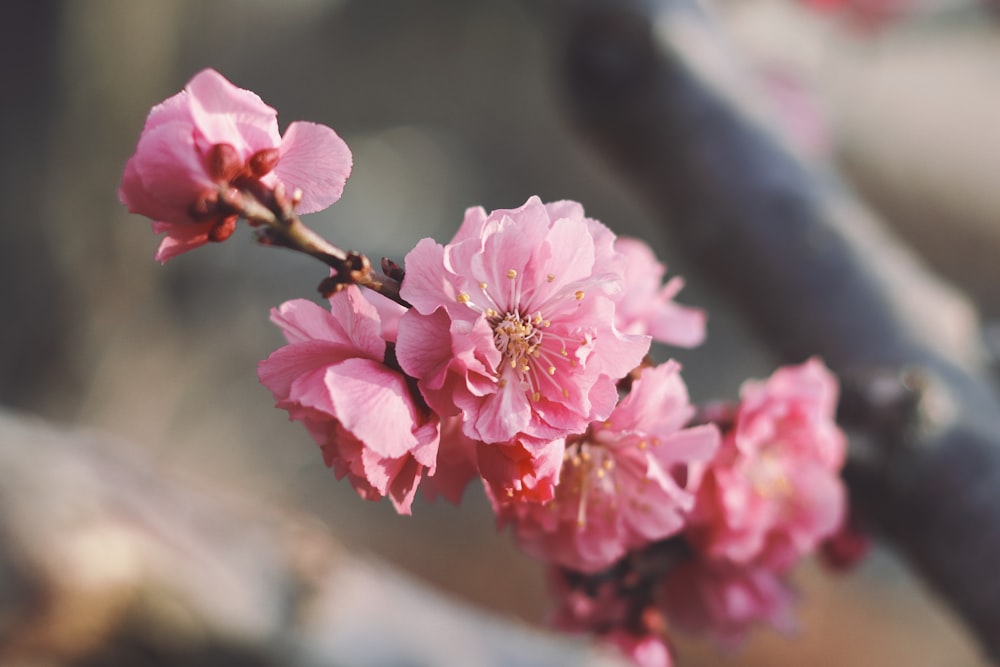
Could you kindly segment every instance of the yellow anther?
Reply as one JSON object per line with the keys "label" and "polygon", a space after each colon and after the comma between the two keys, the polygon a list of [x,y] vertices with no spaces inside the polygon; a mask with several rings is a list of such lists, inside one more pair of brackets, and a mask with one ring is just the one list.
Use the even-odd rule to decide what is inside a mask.
{"label": "yellow anther", "polygon": [[540,400],[541,396],[542,395],[538,392],[534,392],[531,397],[533,402],[537,402]]}
{"label": "yellow anther", "polygon": [[550,273],[550,274],[547,275],[547,282],[553,282],[555,279],[555,275]]}
{"label": "yellow anther", "polygon": [[556,368],[553,366],[549,366],[547,370],[549,375],[554,375],[556,371]]}
{"label": "yellow anther", "polygon": [[511,268],[512,269],[508,269],[506,276],[510,279],[513,279],[517,277],[517,272],[515,269]]}
{"label": "yellow anther", "polygon": [[486,282],[480,282],[479,285],[480,289],[485,291],[486,290],[488,286]]}
{"label": "yellow anther", "polygon": [[643,440],[639,440],[637,444],[637,447],[641,450],[645,450],[648,446],[648,445],[647,441]]}
{"label": "yellow anther", "polygon": [[490,308],[489,308],[485,311],[485,315],[489,318],[495,317],[499,314],[494,309]]}
{"label": "yellow anther", "polygon": [[598,478],[598,479],[602,479],[605,475],[606,474],[604,469],[598,468],[595,473]]}
{"label": "yellow anther", "polygon": [[562,390],[562,396],[563,394],[564,398],[568,398],[569,397],[569,393],[568,389],[564,388]]}
{"label": "yellow anther", "polygon": [[530,366],[526,364],[525,364],[521,366],[521,371],[527,373],[529,370],[530,372]]}
{"label": "yellow anther", "polygon": [[469,302],[471,297],[465,292],[460,292],[456,298],[458,302],[464,304]]}
{"label": "yellow anther", "polygon": [[585,293],[583,290],[579,290],[575,292],[575,297],[578,301],[583,299],[585,295]]}

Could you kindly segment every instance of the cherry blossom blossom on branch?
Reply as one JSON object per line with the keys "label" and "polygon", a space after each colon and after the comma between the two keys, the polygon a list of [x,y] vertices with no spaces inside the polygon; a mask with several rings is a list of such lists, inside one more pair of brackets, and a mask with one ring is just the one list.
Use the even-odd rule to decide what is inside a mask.
{"label": "cherry blossom blossom on branch", "polygon": [[844,459],[844,437],[834,422],[838,383],[818,359],[778,370],[768,381],[745,383],[739,403],[699,409],[691,404],[677,361],[656,365],[647,357],[651,341],[691,348],[705,340],[705,312],[674,301],[684,282],[675,276],[663,284],[665,268],[642,240],[618,238],[574,201],[544,202],[534,196],[515,209],[470,208],[449,243],[422,239],[400,265],[383,258],[379,275],[366,254],[343,251],[306,226],[299,217],[338,200],[351,169],[351,151],[331,128],[297,121],[279,136],[275,112],[254,94],[236,87],[212,70],[204,70],[182,91],[153,109],[121,180],[120,197],[130,210],[154,219],[154,232],[167,234],[156,255],[161,262],[232,235],[243,218],[263,245],[284,247],[314,257],[332,269],[319,287],[329,306],[298,298],[271,310],[288,343],[257,365],[259,378],[291,420],[300,421],[321,449],[324,462],[367,500],[389,499],[400,514],[410,514],[418,488],[458,503],[468,483],[479,480],[501,526],[509,526],[519,546],[549,565],[558,603],[557,626],[591,632],[643,667],[671,664],[665,617],[731,644],[758,622],[789,628],[792,602],[783,581],[789,570],[843,528],[847,502],[838,474]]}

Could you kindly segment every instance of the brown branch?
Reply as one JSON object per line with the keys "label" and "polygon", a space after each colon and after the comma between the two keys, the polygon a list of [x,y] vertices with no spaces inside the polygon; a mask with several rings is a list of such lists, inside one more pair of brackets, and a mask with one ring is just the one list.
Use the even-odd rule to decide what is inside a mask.
{"label": "brown branch", "polygon": [[403,306],[410,306],[400,295],[402,272],[401,268],[392,276],[375,272],[367,255],[353,251],[346,251],[332,244],[302,222],[295,209],[301,196],[301,191],[289,198],[280,183],[274,190],[249,184],[245,190],[222,185],[217,192],[218,200],[224,210],[233,212],[246,220],[258,230],[258,239],[262,244],[284,247],[310,256],[326,264],[334,270],[334,274],[320,282],[319,290],[325,297],[351,284],[356,284],[380,293]]}
{"label": "brown branch", "polygon": [[830,177],[804,167],[769,133],[766,120],[745,105],[751,100],[726,44],[693,0],[567,0],[555,4],[551,14],[572,113],[581,130],[639,191],[674,232],[695,265],[703,267],[782,357],[792,362],[819,353],[845,380],[844,420],[857,431],[853,446],[848,476],[854,503],[969,625],[993,660],[1000,661],[1000,579],[994,574],[1000,559],[1000,402],[985,376],[975,312],[961,296],[937,279],[868,211]]}

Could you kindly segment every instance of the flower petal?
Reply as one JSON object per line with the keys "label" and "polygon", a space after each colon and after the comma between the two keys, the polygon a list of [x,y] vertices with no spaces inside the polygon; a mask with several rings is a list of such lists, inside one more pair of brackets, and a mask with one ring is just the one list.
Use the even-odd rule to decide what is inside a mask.
{"label": "flower petal", "polygon": [[281,141],[278,165],[274,169],[275,175],[285,186],[289,195],[299,188],[304,195],[298,207],[299,212],[305,214],[323,210],[340,199],[345,184],[352,170],[352,154],[346,143],[330,127],[308,122],[294,122],[287,129]]}

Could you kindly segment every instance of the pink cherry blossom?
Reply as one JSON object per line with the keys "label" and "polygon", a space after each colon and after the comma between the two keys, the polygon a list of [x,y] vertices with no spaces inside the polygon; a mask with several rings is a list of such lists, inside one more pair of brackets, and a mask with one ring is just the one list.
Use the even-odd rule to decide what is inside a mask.
{"label": "pink cherry blossom", "polygon": [[659,592],[660,605],[672,625],[689,632],[708,634],[724,646],[733,647],[745,638],[746,633],[756,624],[767,624],[782,632],[790,632],[795,629],[793,610],[796,596],[779,573],[758,563],[738,565],[722,561],[695,559],[676,564],[667,574]]}
{"label": "pink cherry blossom", "polygon": [[667,268],[658,262],[651,248],[642,240],[626,237],[618,237],[613,247],[626,258],[624,278],[625,286],[616,309],[616,325],[621,332],[632,334],[647,334],[660,343],[688,348],[700,345],[705,337],[705,325],[706,317],[704,311],[675,303],[673,299],[683,287],[684,281],[679,277],[673,277],[664,285],[660,285]]}
{"label": "pink cherry blossom", "polygon": [[779,368],[767,382],[745,382],[734,425],[727,434],[717,456],[707,470],[688,535],[694,544],[711,558],[724,558],[741,564],[760,559],[777,568],[787,568],[801,556],[808,553],[842,524],[847,497],[838,474],[845,458],[846,440],[834,420],[838,389],[836,380],[817,358],[798,366]]}
{"label": "pink cherry blossom", "polygon": [[293,300],[272,311],[272,319],[282,330],[288,343],[258,365],[259,380],[274,393],[278,407],[288,410],[291,419],[302,421],[322,449],[325,461],[340,478],[347,476],[359,495],[370,500],[389,496],[398,512],[408,514],[420,477],[434,472],[439,440],[439,420],[411,394],[406,376],[386,364],[386,342],[383,337],[383,318],[393,310],[386,304],[381,317],[378,309],[362,296],[358,287],[352,286],[331,296],[329,311],[307,300]]}
{"label": "pink cherry blossom", "polygon": [[155,257],[161,262],[213,240],[224,240],[232,233],[236,220],[235,212],[218,203],[219,188],[228,185],[243,187],[256,182],[270,189],[281,183],[289,194],[300,189],[303,195],[298,209],[302,214],[321,210],[339,199],[352,167],[351,153],[346,144],[330,127],[306,122],[291,123],[283,137],[279,134],[276,112],[251,91],[238,88],[213,69],[205,69],[192,78],[184,90],[154,107],[148,116],[135,151],[126,163],[119,192],[120,201],[132,212],[154,219],[153,232],[166,234]]}
{"label": "pink cherry blossom", "polygon": [[581,572],[593,573],[608,567],[627,552],[677,533],[684,527],[685,513],[693,507],[698,477],[690,470],[693,464],[710,460],[719,444],[719,433],[713,425],[684,428],[694,412],[675,361],[643,370],[631,390],[605,422],[594,422],[583,436],[569,437],[556,496],[546,505],[523,503],[497,504],[499,522],[512,524],[516,540],[527,552],[539,558]]}
{"label": "pink cherry blossom", "polygon": [[397,355],[403,369],[418,380],[420,389],[430,406],[443,415],[462,414],[466,436],[485,443],[508,443],[520,438],[548,442],[585,430],[589,422],[607,417],[617,401],[615,382],[637,366],[649,348],[648,337],[624,335],[614,328],[615,294],[621,289],[624,257],[613,249],[614,235],[601,224],[584,216],[581,205],[570,202],[544,204],[535,196],[518,209],[487,212],[480,208],[468,209],[462,227],[446,247],[425,238],[406,257],[406,274],[400,294],[414,307],[400,320]]}

